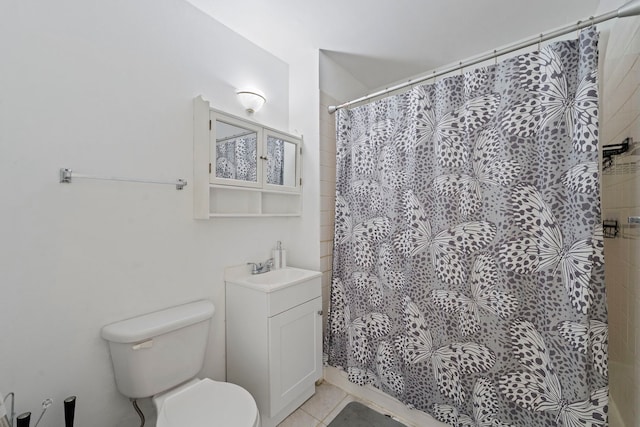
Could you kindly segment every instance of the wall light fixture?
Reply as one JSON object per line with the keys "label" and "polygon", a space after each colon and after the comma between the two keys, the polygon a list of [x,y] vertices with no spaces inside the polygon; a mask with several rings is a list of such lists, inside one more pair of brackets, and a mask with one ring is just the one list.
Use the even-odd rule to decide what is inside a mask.
{"label": "wall light fixture", "polygon": [[254,90],[238,90],[236,93],[238,97],[239,101],[244,107],[246,109],[247,113],[252,114],[256,112],[266,103],[266,99],[264,95],[258,91]]}

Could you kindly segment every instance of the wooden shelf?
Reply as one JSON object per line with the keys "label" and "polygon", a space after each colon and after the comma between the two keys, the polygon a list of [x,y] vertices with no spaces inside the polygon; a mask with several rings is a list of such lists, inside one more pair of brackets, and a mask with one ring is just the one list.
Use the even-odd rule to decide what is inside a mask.
{"label": "wooden shelf", "polygon": [[300,212],[301,198],[300,194],[274,191],[267,191],[259,189],[240,187],[236,187],[211,184],[209,190],[209,217],[229,217],[236,216],[249,217],[272,216],[299,216]]}

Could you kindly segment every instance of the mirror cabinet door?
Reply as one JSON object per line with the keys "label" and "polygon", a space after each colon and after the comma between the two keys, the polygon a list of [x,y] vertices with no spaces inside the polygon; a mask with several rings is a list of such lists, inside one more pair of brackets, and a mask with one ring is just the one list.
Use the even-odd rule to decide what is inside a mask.
{"label": "mirror cabinet door", "polygon": [[261,173],[261,166],[259,160],[260,129],[245,123],[218,117],[215,120],[215,150],[212,150],[212,168],[211,172],[212,182],[225,183],[248,186],[258,186]]}
{"label": "mirror cabinet door", "polygon": [[299,150],[297,141],[293,141],[272,133],[267,133],[266,138],[266,158],[265,183],[270,186],[275,186],[283,190],[292,191],[298,188],[299,179],[300,161],[298,154]]}

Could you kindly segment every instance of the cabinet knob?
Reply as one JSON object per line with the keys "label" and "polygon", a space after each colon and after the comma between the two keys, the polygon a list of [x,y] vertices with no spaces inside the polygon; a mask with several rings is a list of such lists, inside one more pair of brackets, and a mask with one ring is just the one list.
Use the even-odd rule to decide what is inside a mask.
{"label": "cabinet knob", "polygon": [[323,315],[323,310],[320,310],[316,313],[319,315]]}

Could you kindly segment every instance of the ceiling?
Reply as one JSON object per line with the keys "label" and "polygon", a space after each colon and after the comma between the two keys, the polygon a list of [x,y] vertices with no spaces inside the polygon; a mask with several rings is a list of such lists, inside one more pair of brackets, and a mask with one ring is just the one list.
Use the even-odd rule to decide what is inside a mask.
{"label": "ceiling", "polygon": [[367,88],[373,90],[473,56],[491,51],[500,47],[594,15],[600,0],[316,0],[186,0],[241,35],[286,61],[292,50],[311,47],[320,49]]}

